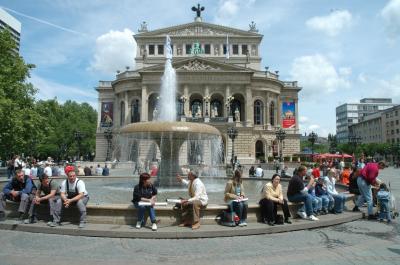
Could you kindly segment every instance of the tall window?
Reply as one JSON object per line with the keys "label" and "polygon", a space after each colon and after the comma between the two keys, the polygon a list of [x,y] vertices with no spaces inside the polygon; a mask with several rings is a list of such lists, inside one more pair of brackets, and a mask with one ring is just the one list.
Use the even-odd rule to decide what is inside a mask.
{"label": "tall window", "polygon": [[255,145],[255,151],[256,159],[259,159],[261,163],[262,162],[265,162],[265,154],[264,145],[262,141],[258,140]]}
{"label": "tall window", "polygon": [[157,46],[158,50],[158,55],[163,55],[164,53],[164,45],[159,45]]}
{"label": "tall window", "polygon": [[149,55],[154,55],[155,53],[155,46],[153,45],[149,45]]}
{"label": "tall window", "polygon": [[217,99],[213,100],[211,102],[210,108],[211,106],[211,117],[213,118],[218,117],[222,117],[223,115],[223,110],[221,101],[220,101]]}
{"label": "tall window", "polygon": [[275,126],[275,108],[274,104],[275,105],[273,101],[271,101],[270,106],[270,124],[273,126]]}
{"label": "tall window", "polygon": [[259,125],[263,124],[263,104],[261,100],[256,100],[254,104],[254,123],[255,125]]}
{"label": "tall window", "polygon": [[125,103],[123,102],[121,102],[120,107],[120,126],[123,126],[125,121]]}
{"label": "tall window", "polygon": [[186,54],[190,54],[191,53],[192,45],[190,44],[186,44],[185,46],[186,50]]}
{"label": "tall window", "polygon": [[233,45],[232,46],[232,54],[236,55],[239,54],[239,45],[235,44]]}
{"label": "tall window", "polygon": [[135,123],[140,121],[140,113],[139,100],[137,99],[135,100],[133,100],[131,106],[131,123]]}
{"label": "tall window", "polygon": [[211,53],[211,49],[210,44],[205,44],[204,46],[204,50],[205,54],[210,54]]}
{"label": "tall window", "polygon": [[245,55],[247,54],[248,50],[248,46],[246,45],[242,45],[242,54]]}

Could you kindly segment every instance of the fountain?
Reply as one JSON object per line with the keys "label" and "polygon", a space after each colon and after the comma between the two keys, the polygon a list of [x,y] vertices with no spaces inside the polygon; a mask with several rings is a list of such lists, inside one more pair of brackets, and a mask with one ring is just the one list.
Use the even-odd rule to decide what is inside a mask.
{"label": "fountain", "polygon": [[[203,151],[193,155],[200,157],[195,159],[198,164],[216,165],[221,159],[221,138],[220,133],[216,128],[203,123],[177,122],[176,105],[176,74],[172,64],[172,56],[171,41],[168,35],[166,38],[166,57],[165,68],[161,86],[159,108],[159,114],[157,118],[150,122],[144,122],[134,123],[124,126],[120,131],[121,137],[120,141],[122,160],[129,160],[129,154],[133,146],[144,145],[150,141],[156,144],[160,151],[161,161],[156,184],[162,187],[170,187],[176,184],[175,177],[177,173],[181,173],[181,166],[189,164],[179,154],[190,152],[183,149],[189,150],[192,145]],[[205,155],[207,159],[204,159]]]}

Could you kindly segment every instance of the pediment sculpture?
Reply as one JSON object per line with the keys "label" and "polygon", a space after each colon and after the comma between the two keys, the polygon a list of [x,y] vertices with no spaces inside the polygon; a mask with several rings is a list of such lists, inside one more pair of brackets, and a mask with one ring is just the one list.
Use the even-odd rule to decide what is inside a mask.
{"label": "pediment sculpture", "polygon": [[205,63],[198,60],[191,60],[182,66],[177,69],[180,70],[194,71],[213,70],[220,70],[220,68],[218,67],[214,67],[210,65],[205,64]]}

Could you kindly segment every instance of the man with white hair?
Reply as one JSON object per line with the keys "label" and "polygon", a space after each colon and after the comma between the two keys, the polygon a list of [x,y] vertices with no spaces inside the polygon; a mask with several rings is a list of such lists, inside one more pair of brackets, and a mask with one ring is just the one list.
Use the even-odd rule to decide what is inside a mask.
{"label": "man with white hair", "polygon": [[[177,180],[182,183],[188,186],[188,191],[190,198],[188,199],[184,199],[181,201],[182,205],[182,209],[183,211],[182,216],[183,222],[178,226],[186,226],[192,224],[192,230],[199,229],[200,227],[200,209],[206,207],[208,203],[208,198],[205,187],[202,181],[198,177],[197,172],[191,171],[188,174],[188,180],[183,179],[183,177],[177,174]],[[193,221],[191,224],[189,220],[190,216]]]}
{"label": "man with white hair", "polygon": [[46,165],[44,169],[44,175],[45,173],[48,177],[52,177],[52,170],[50,166],[51,164],[51,162],[47,161],[46,160],[45,165]]}

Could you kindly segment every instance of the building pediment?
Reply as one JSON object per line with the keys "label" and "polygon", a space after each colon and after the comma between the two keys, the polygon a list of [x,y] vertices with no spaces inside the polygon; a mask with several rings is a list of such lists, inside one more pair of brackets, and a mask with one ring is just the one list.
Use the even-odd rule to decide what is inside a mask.
{"label": "building pediment", "polygon": [[167,35],[172,37],[177,36],[177,37],[186,36],[219,36],[240,37],[255,37],[262,38],[262,35],[254,32],[237,29],[209,23],[201,22],[191,22],[193,23],[184,24],[175,26],[141,33],[134,36],[135,38],[150,37],[163,37]]}
{"label": "building pediment", "polygon": [[[213,60],[195,56],[188,58],[175,60],[172,64],[174,69],[178,72],[211,72],[209,71],[216,72],[214,71],[221,72],[238,72],[253,73],[254,71],[248,68],[238,66]],[[164,63],[144,68],[138,71],[140,73],[153,72],[163,72],[165,67]]]}

